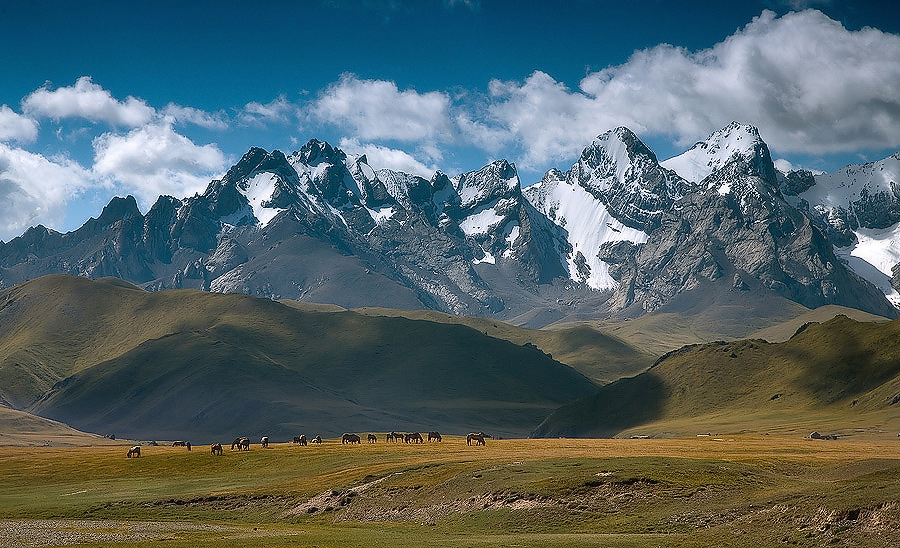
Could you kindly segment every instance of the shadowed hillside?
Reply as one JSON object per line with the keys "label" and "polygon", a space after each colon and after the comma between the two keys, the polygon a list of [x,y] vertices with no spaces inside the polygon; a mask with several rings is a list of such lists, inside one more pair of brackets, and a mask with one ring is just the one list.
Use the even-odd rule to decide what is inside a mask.
{"label": "shadowed hillside", "polygon": [[690,346],[670,353],[645,373],[604,386],[599,393],[565,406],[549,417],[534,433],[538,436],[612,436],[637,432],[691,434],[717,428],[729,431],[781,429],[801,426],[816,429],[817,424],[834,430],[865,429],[896,429],[900,424],[900,322],[864,323],[840,316],[822,324],[810,324],[788,341],[774,344],[761,340],[747,340]]}
{"label": "shadowed hillside", "polygon": [[[575,325],[563,328],[534,330],[519,327],[493,319],[452,315],[430,310],[413,310],[409,311],[369,307],[353,310],[367,316],[396,316],[442,323],[465,325],[492,337],[504,339],[520,345],[530,343],[535,345],[558,361],[574,368],[597,383],[605,384],[625,376],[632,376],[648,368],[658,356],[638,349],[626,342],[587,325]],[[296,303],[296,306],[310,306],[303,303]]]}
{"label": "shadowed hillside", "polygon": [[330,435],[350,430],[439,429],[460,432],[478,428],[504,435],[523,435],[556,407],[597,390],[596,385],[572,369],[553,360],[535,346],[513,344],[465,326],[389,317],[368,317],[352,312],[314,312],[295,309],[267,299],[187,290],[146,292],[129,285],[52,275],[0,292],[0,397],[12,405],[87,431],[112,432],[134,438],[224,439],[238,434],[286,437],[300,433]]}

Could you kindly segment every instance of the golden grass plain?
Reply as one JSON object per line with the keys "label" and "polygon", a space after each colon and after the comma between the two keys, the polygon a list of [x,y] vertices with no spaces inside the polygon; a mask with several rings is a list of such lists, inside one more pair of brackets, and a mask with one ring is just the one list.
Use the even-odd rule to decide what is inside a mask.
{"label": "golden grass plain", "polygon": [[698,436],[673,439],[489,439],[485,447],[467,446],[463,437],[445,435],[443,443],[403,444],[386,443],[343,445],[336,439],[308,448],[280,442],[265,449],[254,443],[249,451],[225,451],[221,457],[210,454],[209,447],[144,446],[141,458],[125,459],[126,446],[58,447],[0,447],[0,535],[12,546],[38,546],[54,540],[86,545],[135,546],[148,541],[166,541],[166,546],[191,546],[212,541],[237,546],[578,546],[900,546],[900,440],[887,433],[862,439],[814,440],[799,436],[753,435]]}

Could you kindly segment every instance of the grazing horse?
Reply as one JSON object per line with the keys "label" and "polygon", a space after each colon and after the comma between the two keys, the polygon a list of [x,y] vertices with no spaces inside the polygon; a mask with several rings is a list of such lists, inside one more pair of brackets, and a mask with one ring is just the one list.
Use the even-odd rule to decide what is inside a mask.
{"label": "grazing horse", "polygon": [[322,444],[322,439],[320,435],[316,435],[311,441],[310,439],[310,443],[321,444]]}
{"label": "grazing horse", "polygon": [[260,443],[263,449],[264,448],[268,448],[269,442],[269,440],[268,436],[263,436],[261,439]]}
{"label": "grazing horse", "polygon": [[186,446],[186,442],[184,441],[175,441],[172,443],[172,447],[184,447]]}
{"label": "grazing horse", "polygon": [[472,445],[472,442],[474,442],[474,445],[485,445],[485,435],[482,431],[477,433],[468,433],[466,441],[468,445]]}
{"label": "grazing horse", "polygon": [[342,444],[351,443],[349,444],[357,443],[361,443],[361,437],[356,434],[344,433],[341,438]]}
{"label": "grazing horse", "polygon": [[404,436],[396,432],[392,431],[386,435],[386,441],[391,442],[398,442],[402,440]]}
{"label": "grazing horse", "polygon": [[222,443],[215,443],[211,445],[211,452],[213,455],[217,455],[221,456],[223,453],[223,448],[221,444]]}
{"label": "grazing horse", "polygon": [[233,451],[236,447],[238,450],[249,450],[250,443],[249,438],[245,437],[239,437],[234,439],[231,448]]}
{"label": "grazing horse", "polygon": [[369,443],[375,443],[377,442],[377,438],[375,435],[370,433],[369,435],[368,433],[367,439]]}
{"label": "grazing horse", "polygon": [[442,438],[439,432],[435,431],[432,431],[428,433],[428,440],[429,442],[434,441],[441,442]]}
{"label": "grazing horse", "polygon": [[130,449],[129,449],[126,455],[126,458],[139,457],[141,456],[141,451],[140,446],[134,446]]}
{"label": "grazing horse", "polygon": [[423,443],[424,441],[420,433],[415,432],[413,433],[407,433],[404,437],[405,443]]}
{"label": "grazing horse", "polygon": [[306,436],[304,435],[299,435],[301,436],[296,436],[293,438],[293,442],[302,446],[306,446],[308,442]]}

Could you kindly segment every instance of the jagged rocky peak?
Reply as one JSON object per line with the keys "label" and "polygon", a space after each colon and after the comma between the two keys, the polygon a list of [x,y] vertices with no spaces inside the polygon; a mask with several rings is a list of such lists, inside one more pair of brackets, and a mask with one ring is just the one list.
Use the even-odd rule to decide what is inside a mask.
{"label": "jagged rocky peak", "polygon": [[521,190],[519,178],[514,165],[505,160],[497,160],[485,166],[478,170],[462,174],[452,179],[452,183],[459,197],[459,207],[463,210],[470,209],[492,200],[519,194]]}
{"label": "jagged rocky peak", "polygon": [[673,203],[693,189],[692,185],[674,172],[662,167],[658,162],[655,154],[628,128],[620,127],[600,135],[582,153],[580,158],[565,177],[578,184],[603,203],[616,220],[629,227],[647,232],[658,226],[660,215],[671,208]]}
{"label": "jagged rocky peak", "polygon": [[97,220],[98,226],[106,226],[121,220],[131,218],[142,216],[138,208],[135,198],[130,195],[123,197],[114,197],[103,209]]}
{"label": "jagged rocky peak", "polygon": [[776,172],[767,146],[760,136],[757,128],[751,125],[732,122],[725,127],[712,133],[708,138],[695,144],[685,153],[661,162],[663,166],[676,172],[682,177],[694,183],[700,183],[713,173],[734,162],[740,163],[743,167],[739,168],[748,174],[759,177],[772,185],[776,184]]}
{"label": "jagged rocky peak", "polygon": [[338,164],[344,163],[346,159],[346,154],[339,149],[332,147],[329,143],[311,139],[295,154],[297,160],[308,166],[315,166],[321,163]]}

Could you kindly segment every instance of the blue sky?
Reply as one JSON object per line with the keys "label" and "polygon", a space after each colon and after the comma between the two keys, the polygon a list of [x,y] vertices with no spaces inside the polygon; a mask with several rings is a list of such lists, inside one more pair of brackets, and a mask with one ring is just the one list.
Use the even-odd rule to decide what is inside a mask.
{"label": "blue sky", "polygon": [[291,152],[311,138],[326,140],[352,154],[367,153],[370,164],[428,175],[436,168],[453,175],[504,157],[517,164],[523,185],[536,182],[548,168],[567,169],[593,137],[621,124],[630,127],[664,160],[734,120],[756,125],[781,164],[831,171],[847,163],[877,160],[900,149],[900,3],[832,1],[665,2],[444,0],[312,0],[305,2],[269,2],[258,7],[246,2],[65,2],[0,0],[0,200],[0,239],[8,240],[37,223],[62,231],[72,230],[99,212],[113,195],[134,194],[144,212],[160,193],[189,196],[223,173],[252,145]]}

